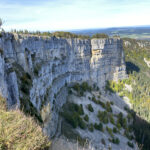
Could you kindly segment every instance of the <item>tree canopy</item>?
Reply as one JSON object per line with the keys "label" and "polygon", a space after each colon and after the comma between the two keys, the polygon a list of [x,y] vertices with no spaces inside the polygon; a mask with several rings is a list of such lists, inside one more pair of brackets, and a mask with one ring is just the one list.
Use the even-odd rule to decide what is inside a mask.
{"label": "tree canopy", "polygon": [[108,38],[110,37],[106,34],[102,33],[99,33],[95,34],[91,37],[94,38]]}

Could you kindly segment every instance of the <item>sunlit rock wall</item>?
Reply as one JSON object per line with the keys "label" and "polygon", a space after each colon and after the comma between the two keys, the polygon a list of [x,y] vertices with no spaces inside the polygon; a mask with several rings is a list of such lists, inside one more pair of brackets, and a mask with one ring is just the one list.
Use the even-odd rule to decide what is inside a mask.
{"label": "sunlit rock wall", "polygon": [[91,40],[91,46],[92,56],[90,62],[91,80],[97,83],[100,87],[104,87],[107,80],[113,80],[117,81],[118,79],[122,79],[126,78],[126,69],[124,56],[123,45],[122,40],[114,38],[115,39],[95,39]]}
{"label": "sunlit rock wall", "polygon": [[[124,54],[122,46],[122,40],[118,39],[80,39],[74,38],[70,39],[51,37],[46,37],[28,36],[6,33],[2,33],[2,37],[0,39],[0,48],[2,51],[0,57],[0,92],[6,97],[8,102],[8,106],[18,106],[19,108],[21,102],[19,101],[24,95],[19,87],[20,81],[18,78],[18,74],[19,74],[21,70],[30,74],[32,79],[32,85],[29,90],[29,99],[30,101],[42,117],[44,122],[44,131],[49,135],[53,136],[57,130],[58,118],[59,117],[58,113],[62,105],[66,102],[67,92],[67,85],[74,82],[80,82],[87,81],[90,83],[96,83],[100,88],[104,88],[106,80],[116,80],[126,78],[126,70],[124,58]],[[15,71],[18,69],[20,71]]]}

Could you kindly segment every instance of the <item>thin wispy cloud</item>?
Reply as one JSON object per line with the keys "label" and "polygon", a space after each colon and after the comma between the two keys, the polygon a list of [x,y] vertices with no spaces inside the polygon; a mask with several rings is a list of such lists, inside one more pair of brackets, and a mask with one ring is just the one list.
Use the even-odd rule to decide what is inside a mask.
{"label": "thin wispy cloud", "polygon": [[4,1],[0,0],[0,17],[5,20],[4,29],[8,30],[16,28],[17,29],[40,30],[44,31],[49,30],[61,30],[74,29],[93,28],[106,27],[121,26],[144,25],[150,25],[149,15],[150,11],[149,7],[150,5],[150,0],[131,0],[133,1],[125,0],[79,0],[37,0],[6,0]]}

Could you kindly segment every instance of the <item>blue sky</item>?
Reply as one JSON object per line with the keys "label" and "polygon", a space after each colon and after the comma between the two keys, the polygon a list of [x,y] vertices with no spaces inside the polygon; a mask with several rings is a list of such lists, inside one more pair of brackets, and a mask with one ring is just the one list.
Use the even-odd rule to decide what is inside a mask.
{"label": "blue sky", "polygon": [[7,30],[16,29],[20,29],[37,30],[46,31],[59,30],[82,29],[92,28],[111,27],[127,26],[142,25],[150,25],[150,0],[0,0],[0,16],[4,21],[3,29]]}

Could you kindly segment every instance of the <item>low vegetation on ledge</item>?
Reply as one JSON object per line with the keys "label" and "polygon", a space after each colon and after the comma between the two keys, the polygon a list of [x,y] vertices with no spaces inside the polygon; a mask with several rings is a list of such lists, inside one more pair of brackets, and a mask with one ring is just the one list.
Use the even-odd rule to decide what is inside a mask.
{"label": "low vegetation on ledge", "polygon": [[91,37],[94,38],[108,38],[110,37],[106,34],[102,33],[99,33],[95,34]]}
{"label": "low vegetation on ledge", "polygon": [[43,135],[42,130],[42,128],[30,117],[24,115],[23,112],[22,112],[18,110],[7,111],[5,105],[5,101],[0,95],[0,150],[46,150],[49,148],[50,144],[50,143],[47,137]]}
{"label": "low vegetation on ledge", "polygon": [[[68,93],[69,95],[67,103],[63,105],[61,112],[61,116],[63,117],[63,122],[68,125],[67,132],[72,132],[70,133],[76,132],[75,136],[74,140],[77,139],[79,140],[79,144],[84,145],[84,139],[86,136],[88,140],[89,139],[92,138],[88,135],[93,135],[94,138],[95,134],[95,133],[99,132],[99,137],[98,137],[101,141],[102,144],[106,146],[109,142],[110,143],[117,145],[122,144],[122,140],[121,142],[120,139],[121,136],[125,137],[127,143],[125,144],[134,149],[135,148],[133,131],[132,122],[132,111],[130,111],[127,107],[124,111],[127,113],[123,113],[119,111],[118,111],[117,115],[114,111],[115,110],[117,106],[112,102],[114,101],[104,101],[103,96],[100,91],[100,89],[95,85],[97,84],[90,85],[89,86],[87,82],[83,82],[81,83],[75,83],[72,86],[68,87]],[[66,130],[64,126],[62,128],[62,132],[68,139],[72,138],[72,134],[67,134],[66,136]],[[122,86],[120,86],[116,87],[117,91],[122,89],[123,85],[122,80],[118,82],[122,84]],[[85,136],[81,136],[82,131],[84,131],[89,134]],[[111,85],[107,85],[107,88],[111,89]],[[105,138],[100,135],[105,134]],[[112,86],[111,82],[107,82],[110,83]],[[129,82],[128,80],[125,82]]]}

